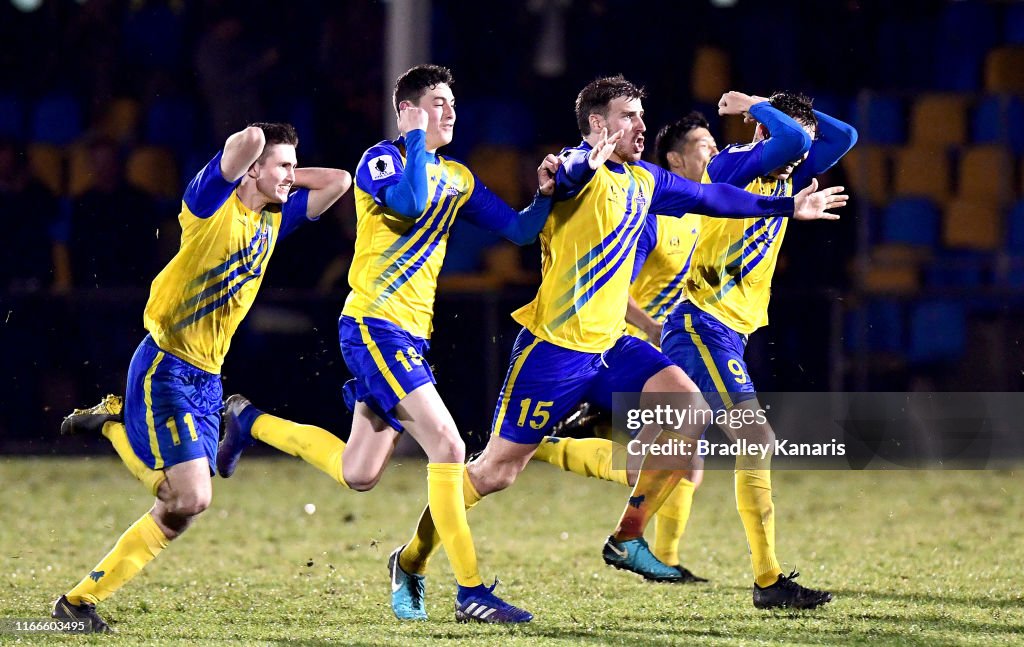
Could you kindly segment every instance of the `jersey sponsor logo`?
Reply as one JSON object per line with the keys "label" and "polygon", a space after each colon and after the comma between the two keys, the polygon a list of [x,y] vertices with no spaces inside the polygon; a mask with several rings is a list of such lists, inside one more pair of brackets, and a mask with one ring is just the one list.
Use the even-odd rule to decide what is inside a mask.
{"label": "jersey sponsor logo", "polygon": [[743,145],[736,145],[728,148],[727,152],[731,153],[744,152],[752,150],[756,143],[751,143]]}
{"label": "jersey sponsor logo", "polygon": [[396,174],[393,157],[385,154],[374,158],[368,164],[372,180],[381,180]]}

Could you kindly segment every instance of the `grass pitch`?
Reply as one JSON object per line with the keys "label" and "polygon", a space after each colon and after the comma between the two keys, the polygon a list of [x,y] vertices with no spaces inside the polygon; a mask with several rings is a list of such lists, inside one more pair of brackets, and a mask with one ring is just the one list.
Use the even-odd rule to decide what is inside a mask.
{"label": "grass pitch", "polygon": [[[758,611],[751,606],[749,559],[734,502],[732,472],[710,470],[697,494],[684,545],[684,564],[712,583],[680,585],[652,584],[603,565],[599,550],[624,505],[626,489],[564,473],[544,464],[530,465],[514,488],[487,499],[470,514],[483,575],[501,577],[500,595],[536,614],[532,624],[513,628],[453,622],[454,583],[443,552],[433,561],[428,582],[428,623],[398,623],[390,613],[387,553],[406,540],[425,501],[425,464],[414,460],[392,466],[375,492],[349,493],[297,459],[244,459],[234,479],[215,481],[214,505],[188,532],[99,610],[119,631],[114,637],[0,634],[0,643],[113,644],[254,644],[535,645],[816,644],[983,645],[1024,643],[1024,493],[1020,471],[954,472],[778,472],[774,476],[779,556],[786,570],[800,569],[804,585],[833,590],[836,601],[814,612]],[[52,600],[72,586],[102,557],[122,531],[148,509],[149,497],[115,459],[4,459],[0,459],[3,501],[0,505],[0,618],[43,618]],[[314,515],[303,511],[306,503],[316,504]]]}

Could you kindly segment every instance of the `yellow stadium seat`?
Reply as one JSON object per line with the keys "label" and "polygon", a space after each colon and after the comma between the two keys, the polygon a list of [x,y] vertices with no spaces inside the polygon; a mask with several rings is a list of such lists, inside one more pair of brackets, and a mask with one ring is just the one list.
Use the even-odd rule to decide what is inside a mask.
{"label": "yellow stadium seat", "polygon": [[27,149],[30,173],[55,194],[63,196],[65,186],[64,153],[59,147],[49,144],[30,144]]}
{"label": "yellow stadium seat", "polygon": [[889,154],[885,147],[874,145],[867,144],[857,146],[846,154],[842,159],[842,164],[848,180],[849,190],[855,193],[858,197],[866,199],[874,206],[880,206],[888,201],[890,189]]}
{"label": "yellow stadium seat", "polygon": [[521,202],[522,186],[520,180],[520,154],[515,148],[504,146],[484,145],[476,148],[469,157],[469,166],[487,187],[510,205],[517,205]]}
{"label": "yellow stadium seat", "polygon": [[97,130],[101,135],[120,143],[130,142],[134,140],[140,119],[141,109],[139,102],[129,98],[119,98],[111,101],[106,108],[103,115],[100,119]]}
{"label": "yellow stadium seat", "polygon": [[1001,205],[1010,201],[1011,195],[1012,158],[1006,149],[997,145],[982,145],[966,149],[961,156],[957,197],[974,201],[991,201]]}
{"label": "yellow stadium seat", "polygon": [[136,149],[129,157],[126,164],[126,176],[129,183],[138,188],[157,197],[166,198],[174,198],[182,195],[182,188],[179,184],[178,173],[175,161],[172,154],[165,149],[157,147],[147,146]]}
{"label": "yellow stadium seat", "polygon": [[88,146],[81,144],[74,144],[67,149],[68,167],[68,193],[72,196],[79,196],[91,188],[93,181],[92,157]]}
{"label": "yellow stadium seat", "polygon": [[899,196],[915,196],[928,198],[941,205],[945,203],[951,195],[950,178],[950,162],[946,152],[942,147],[928,146],[910,146],[896,150],[893,156],[893,194]]}
{"label": "yellow stadium seat", "polygon": [[1016,46],[1005,46],[991,49],[986,57],[985,68],[985,91],[992,93],[1024,94],[1024,47]]}
{"label": "yellow stadium seat", "polygon": [[875,246],[871,251],[869,263],[860,274],[860,282],[862,289],[869,293],[909,293],[918,290],[920,286],[920,267],[922,262],[928,258],[929,253],[917,247],[890,243]]}
{"label": "yellow stadium seat", "polygon": [[990,201],[980,201],[964,199],[958,199],[951,202],[944,211],[943,241],[947,247],[988,251],[994,251],[999,248],[1002,240],[1002,230],[1001,215],[997,203]]}
{"label": "yellow stadium seat", "polygon": [[695,52],[693,68],[691,76],[692,92],[694,99],[716,105],[724,93],[730,89],[731,83],[731,74],[730,65],[727,53],[723,50],[711,47],[699,47]]}
{"label": "yellow stadium seat", "polygon": [[921,96],[914,104],[911,111],[910,140],[912,144],[941,146],[960,145],[968,140],[968,126],[967,111],[969,100],[968,96],[952,94],[934,94]]}

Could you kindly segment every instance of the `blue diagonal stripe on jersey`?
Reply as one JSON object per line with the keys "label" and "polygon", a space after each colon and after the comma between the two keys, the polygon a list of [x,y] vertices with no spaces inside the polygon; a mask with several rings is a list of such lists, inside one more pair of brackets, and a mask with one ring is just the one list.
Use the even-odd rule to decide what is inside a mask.
{"label": "blue diagonal stripe on jersey", "polygon": [[[619,236],[621,231],[629,225],[629,218],[625,216],[616,227],[601,241],[579,259],[576,264],[565,273],[562,280],[566,282],[574,280],[579,274],[585,266],[602,253],[613,240]],[[631,207],[633,194],[635,189],[635,179],[630,174],[630,184],[627,190],[627,202],[625,212],[628,213]]]}
{"label": "blue diagonal stripe on jersey", "polygon": [[[447,184],[448,174],[447,170],[443,170],[434,193],[431,199],[427,204],[424,211],[410,229],[397,238],[395,242],[384,251],[381,258],[386,260],[426,226],[428,220],[437,213],[440,206],[442,193]],[[426,215],[428,211],[433,211],[430,215]]]}
{"label": "blue diagonal stripe on jersey", "polygon": [[682,290],[682,285],[691,263],[697,240],[695,239],[683,268],[680,271],[673,279],[650,303],[645,309],[649,314],[655,312],[652,316],[656,319],[664,314],[665,309],[670,306],[675,302]]}
{"label": "blue diagonal stripe on jersey", "polygon": [[[257,252],[259,255],[251,265],[249,270],[245,271],[245,267],[240,267],[227,278],[210,287],[203,291],[204,299],[215,294],[222,293],[221,296],[182,318],[172,328],[176,331],[196,322],[223,305],[246,283],[255,278],[261,276],[264,262],[268,258],[270,249],[269,240],[270,233],[268,231],[267,243],[259,247]],[[194,297],[188,301],[193,307],[202,301]],[[229,288],[230,282],[241,274],[242,279]]]}
{"label": "blue diagonal stripe on jersey", "polygon": [[266,236],[259,236],[261,242],[253,252],[252,263],[246,261],[247,257],[226,275],[217,282],[209,285],[200,292],[179,305],[178,311],[190,310],[211,296],[220,292],[234,279],[238,276],[245,273],[252,273],[258,276],[262,273],[262,263],[265,258],[265,252],[269,247],[271,233],[268,231]]}
{"label": "blue diagonal stripe on jersey", "polygon": [[[427,241],[450,204],[457,196],[443,194],[432,207],[429,214],[420,217],[412,234],[403,236],[389,247],[390,251],[386,251],[374,265],[379,266],[385,263],[389,264],[373,282],[378,286],[387,282],[404,264],[408,262]],[[408,248],[397,258],[393,258],[388,255],[411,241],[412,241]],[[438,186],[440,187],[447,182],[441,181]]]}
{"label": "blue diagonal stripe on jersey", "polygon": [[[556,329],[577,313],[615,274],[630,255],[629,250],[634,249],[643,227],[642,226],[629,233],[625,248],[613,267],[605,271],[584,294],[577,298],[575,302],[552,322],[551,329]],[[645,214],[641,213],[641,220]]]}
{"label": "blue diagonal stripe on jersey", "polygon": [[[766,243],[759,249],[757,254],[743,265],[735,276],[731,276],[727,282],[725,282],[715,295],[716,300],[721,300],[732,288],[736,286],[738,280],[751,272],[765,257],[768,250],[770,249],[776,238],[772,237],[769,240],[769,234],[777,234],[782,224],[782,219],[778,218],[776,223],[773,223],[774,232],[766,231],[755,243],[762,242]],[[745,254],[755,250],[745,250]]]}
{"label": "blue diagonal stripe on jersey", "polygon": [[206,284],[211,279],[219,275],[241,259],[245,257],[251,257],[257,253],[256,248],[260,243],[262,231],[267,224],[268,218],[268,213],[264,211],[261,215],[261,220],[256,232],[250,241],[246,249],[238,250],[225,261],[194,279],[189,285],[189,289],[193,289]]}
{"label": "blue diagonal stripe on jersey", "polygon": [[607,243],[609,236],[602,241],[602,247],[597,250],[597,255],[592,251],[588,252],[588,256],[602,255],[585,273],[580,274],[580,263],[577,263],[576,271],[567,275],[567,280],[575,279],[572,286],[554,302],[554,307],[559,308],[573,300],[609,262],[622,249],[624,244],[637,225],[638,219],[646,218],[646,213],[643,209],[637,208],[633,200],[633,189],[636,183],[631,181],[630,190],[627,194],[626,212],[623,218],[613,231],[618,236],[610,248],[611,240]]}
{"label": "blue diagonal stripe on jersey", "polygon": [[377,308],[417,273],[449,230],[454,220],[457,209],[456,204],[459,196],[451,196],[451,200],[445,200],[450,206],[444,216],[441,224],[438,228],[438,233],[424,250],[422,254],[408,267],[404,268],[401,274],[376,297],[372,305]]}

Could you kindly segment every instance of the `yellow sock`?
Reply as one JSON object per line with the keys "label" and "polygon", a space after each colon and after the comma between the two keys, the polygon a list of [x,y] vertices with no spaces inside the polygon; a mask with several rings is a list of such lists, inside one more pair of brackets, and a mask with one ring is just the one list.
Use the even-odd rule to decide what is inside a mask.
{"label": "yellow sock", "polygon": [[95,604],[107,598],[126,583],[167,546],[169,541],[157,525],[151,514],[147,513],[126,530],[118,540],[111,551],[102,559],[86,577],[67,594],[68,601],[72,604],[90,603]]}
{"label": "yellow sock", "polygon": [[119,422],[107,421],[102,428],[102,434],[109,440],[122,461],[133,475],[145,485],[155,497],[160,485],[167,479],[163,470],[155,470],[148,467],[135,453],[128,439],[125,425]]}
{"label": "yellow sock", "polygon": [[694,483],[686,479],[682,478],[657,512],[655,518],[655,539],[653,549],[654,555],[665,564],[675,566],[679,564],[679,547],[690,513],[695,487]]}
{"label": "yellow sock", "polygon": [[[399,557],[399,563],[404,572],[424,575],[429,561],[432,556],[441,545],[441,540],[435,525],[428,505],[421,514],[415,533],[403,550]],[[473,485],[470,478],[468,469],[463,469],[463,488],[464,506],[467,512],[474,507],[482,498]]]}
{"label": "yellow sock", "polygon": [[757,586],[765,587],[775,583],[782,572],[775,555],[774,506],[772,500],[770,470],[762,469],[736,469],[735,474],[735,486],[737,506],[744,527],[751,556],[751,561]]}
{"label": "yellow sock", "polygon": [[472,537],[467,521],[463,490],[463,481],[466,468],[463,463],[428,463],[428,504],[431,510],[431,514],[458,584],[465,587],[474,587],[482,584]]}
{"label": "yellow sock", "polygon": [[316,426],[300,424],[268,414],[264,413],[257,417],[251,428],[251,436],[293,456],[297,456],[328,475],[343,486],[348,487],[342,475],[342,457],[346,444],[336,436],[325,430]]}
{"label": "yellow sock", "polygon": [[614,455],[619,454],[623,466],[625,466],[625,447],[608,439],[597,438],[576,439],[572,438],[545,437],[531,459],[547,462],[564,470],[585,476],[598,478],[628,486],[627,473],[625,469],[617,470],[612,468]]}

